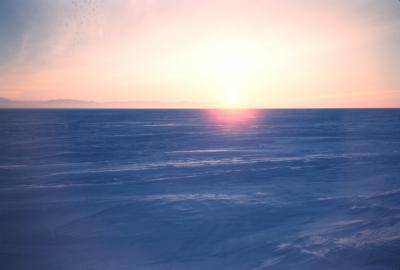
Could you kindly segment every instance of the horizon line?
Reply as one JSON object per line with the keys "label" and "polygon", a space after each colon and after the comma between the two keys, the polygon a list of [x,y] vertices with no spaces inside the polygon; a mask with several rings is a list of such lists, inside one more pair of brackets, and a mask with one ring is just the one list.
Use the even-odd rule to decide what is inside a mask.
{"label": "horizon line", "polygon": [[[117,101],[100,101],[71,99],[64,99],[32,100],[20,100],[0,97],[0,109],[30,109],[61,110],[77,110],[81,109],[90,110],[101,110],[105,109],[110,110],[172,110],[176,109],[179,110],[292,110],[320,110],[325,109],[329,110],[342,109],[400,109],[399,107],[367,106],[369,107],[359,106],[345,107],[337,106],[321,107],[315,106],[305,107],[295,106],[291,107],[287,106],[278,107],[256,106],[247,106],[229,107],[219,106],[214,104],[189,101],[154,101],[139,100]],[[150,104],[150,106],[122,106],[128,103]],[[159,104],[164,104],[166,107],[151,106],[150,103]],[[72,104],[55,104],[58,102],[62,103],[69,102]],[[186,104],[189,106],[175,106],[179,104]],[[92,106],[83,104],[80,103],[92,104]],[[199,106],[192,106],[196,104]]]}

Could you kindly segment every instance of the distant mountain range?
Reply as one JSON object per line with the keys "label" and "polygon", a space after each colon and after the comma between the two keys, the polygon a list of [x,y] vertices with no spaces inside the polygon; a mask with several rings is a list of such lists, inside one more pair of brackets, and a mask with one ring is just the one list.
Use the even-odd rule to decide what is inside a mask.
{"label": "distant mountain range", "polygon": [[0,108],[67,108],[133,108],[202,108],[207,107],[207,104],[198,103],[190,102],[170,102],[148,101],[136,101],[114,102],[100,102],[79,100],[67,99],[59,99],[40,101],[29,101],[13,100],[4,98],[0,98]]}

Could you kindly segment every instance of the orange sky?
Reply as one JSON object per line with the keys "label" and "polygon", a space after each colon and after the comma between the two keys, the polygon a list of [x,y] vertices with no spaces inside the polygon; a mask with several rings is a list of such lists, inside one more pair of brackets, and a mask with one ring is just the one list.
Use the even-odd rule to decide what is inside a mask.
{"label": "orange sky", "polygon": [[[149,100],[170,102],[183,101],[202,103],[207,106],[274,107],[400,107],[400,81],[396,75],[400,51],[400,4],[396,1],[377,4],[370,1],[295,1],[139,1],[89,1],[84,5],[78,5],[73,1],[60,1],[56,4],[46,0],[31,0],[29,7],[13,7],[16,15],[7,22],[12,27],[2,37],[11,48],[0,47],[0,51],[3,55],[0,70],[0,96],[14,99],[39,100],[60,98],[105,101]],[[27,16],[29,9],[34,9],[44,14],[41,18]],[[30,27],[18,26],[13,29],[13,18],[23,22]],[[397,8],[397,17],[391,13]],[[13,8],[11,3],[3,8]]]}

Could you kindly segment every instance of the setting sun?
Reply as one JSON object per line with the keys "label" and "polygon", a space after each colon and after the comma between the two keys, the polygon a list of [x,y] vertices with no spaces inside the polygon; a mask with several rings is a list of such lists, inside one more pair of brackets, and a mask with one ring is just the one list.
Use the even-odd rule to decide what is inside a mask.
{"label": "setting sun", "polygon": [[226,95],[226,107],[231,108],[235,108],[239,106],[239,97],[237,91],[233,89],[232,89],[228,91]]}

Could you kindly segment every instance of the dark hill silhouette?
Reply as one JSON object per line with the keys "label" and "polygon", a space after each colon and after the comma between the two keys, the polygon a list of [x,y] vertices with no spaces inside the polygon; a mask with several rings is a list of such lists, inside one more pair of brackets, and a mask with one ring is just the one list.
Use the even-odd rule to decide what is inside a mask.
{"label": "dark hill silhouette", "polygon": [[134,101],[112,102],[100,102],[80,100],[68,99],[57,99],[41,101],[31,101],[13,100],[4,98],[0,98],[0,108],[202,108],[206,107],[206,104],[181,101],[183,102],[171,102],[149,101]]}

